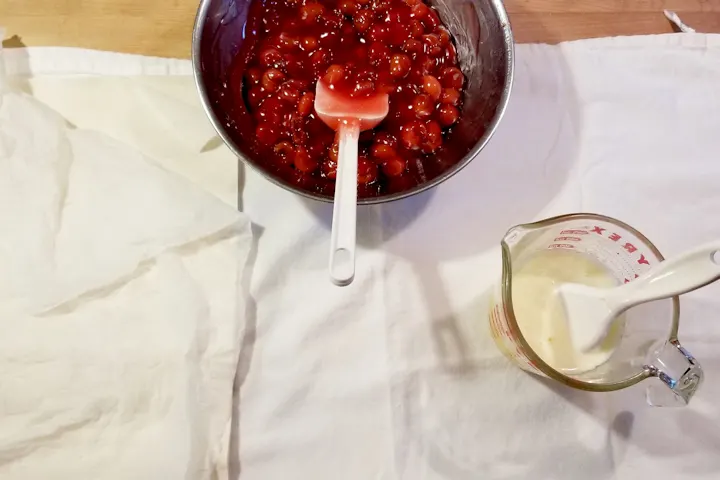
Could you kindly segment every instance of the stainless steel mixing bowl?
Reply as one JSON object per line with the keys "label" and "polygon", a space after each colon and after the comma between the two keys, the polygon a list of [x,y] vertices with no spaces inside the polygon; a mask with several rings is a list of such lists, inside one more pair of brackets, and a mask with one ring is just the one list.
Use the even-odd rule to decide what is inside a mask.
{"label": "stainless steel mixing bowl", "polygon": [[[436,7],[443,22],[455,39],[460,67],[467,78],[462,115],[437,160],[448,167],[440,174],[409,190],[377,197],[359,199],[358,204],[376,204],[404,198],[432,188],[461,170],[483,149],[494,132],[505,111],[511,90],[513,75],[514,42],[507,15],[501,0],[430,0],[430,4]],[[301,195],[321,201],[332,201],[331,197],[303,190],[277,177],[250,156],[246,140],[251,126],[238,121],[238,112],[237,97],[242,98],[230,89],[238,83],[231,78],[233,61],[241,52],[244,36],[244,29],[251,0],[202,0],[197,14],[192,41],[192,59],[196,83],[205,109],[216,131],[233,153],[277,185]]]}

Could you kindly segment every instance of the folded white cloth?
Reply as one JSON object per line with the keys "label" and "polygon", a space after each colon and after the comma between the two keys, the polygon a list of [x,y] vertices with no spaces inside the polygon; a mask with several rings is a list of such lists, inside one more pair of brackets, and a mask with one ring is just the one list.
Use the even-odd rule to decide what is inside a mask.
{"label": "folded white cloth", "polygon": [[[265,181],[249,170],[240,173],[243,209],[258,227],[259,243],[251,281],[252,298],[239,375],[237,460],[242,480],[296,478],[366,480],[559,479],[714,478],[720,466],[718,383],[720,329],[713,320],[720,308],[720,288],[715,285],[683,297],[680,338],[706,368],[706,382],[686,409],[654,409],[644,404],[642,387],[612,394],[592,394],[571,390],[522,372],[503,358],[490,339],[487,319],[488,295],[500,273],[499,240],[510,226],[559,213],[590,211],[612,215],[640,229],[667,255],[720,236],[717,152],[720,146],[717,85],[720,80],[720,38],[713,35],[679,35],[593,40],[553,46],[518,45],[516,84],[508,112],[491,144],[467,169],[434,190],[398,203],[364,208],[359,213],[359,252],[355,284],[337,289],[328,282],[326,269],[331,206],[304,200]],[[127,61],[128,74],[179,72],[175,62],[104,55],[54,52],[52,64],[38,60],[45,52],[31,49],[27,62],[41,74],[27,80],[34,93],[81,127],[94,124],[116,138],[131,139],[127,112],[148,101],[142,97],[149,87],[136,78],[57,78],[78,64],[78,71],[120,74],[114,65]],[[166,166],[192,178],[224,199],[234,198],[237,178],[236,163],[220,149],[206,151],[214,160],[196,164],[173,161],[167,146],[158,146],[153,154]],[[76,100],[95,85],[116,97],[111,107],[100,112],[58,98],[70,91]],[[177,86],[177,94],[201,115],[190,78],[154,78],[143,81]],[[152,130],[158,144],[188,132]]]}
{"label": "folded white cloth", "polygon": [[[184,179],[169,172],[136,149],[96,131],[74,127],[43,103],[16,89],[18,77],[0,76],[0,373],[0,477],[4,480],[88,478],[97,479],[227,479],[233,387],[244,323],[245,300],[241,281],[253,240],[248,219],[233,208]],[[146,123],[151,110],[133,112]],[[202,145],[185,153],[198,158]]]}

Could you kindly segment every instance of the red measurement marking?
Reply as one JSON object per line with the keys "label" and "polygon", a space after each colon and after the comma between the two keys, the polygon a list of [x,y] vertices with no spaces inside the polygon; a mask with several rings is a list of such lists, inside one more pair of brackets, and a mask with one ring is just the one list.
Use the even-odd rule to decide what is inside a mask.
{"label": "red measurement marking", "polygon": [[[626,278],[625,280],[624,278],[624,283],[628,283],[632,280]],[[638,278],[640,276],[637,274],[635,274],[634,278]]]}
{"label": "red measurement marking", "polygon": [[558,237],[553,240],[556,241],[569,241],[578,242],[582,241],[582,238],[577,237],[573,237],[563,236],[562,237]]}
{"label": "red measurement marking", "polygon": [[589,231],[585,230],[562,230],[559,235],[587,235]]}
{"label": "red measurement marking", "polygon": [[505,332],[507,337],[512,341],[516,340],[515,339],[515,336],[509,328],[508,329],[506,324],[505,326]]}
{"label": "red measurement marking", "polygon": [[637,248],[633,245],[631,243],[627,243],[622,247],[629,253],[633,253],[637,251]]}
{"label": "red measurement marking", "polygon": [[[638,251],[637,247],[627,241],[622,247],[624,249],[629,253],[634,253]],[[622,236],[614,232],[607,235],[606,238],[615,242],[621,241]],[[592,232],[600,235],[605,236],[603,233],[607,229],[597,226],[592,229]],[[638,264],[650,265],[649,261],[646,258],[642,253],[637,261]]]}
{"label": "red measurement marking", "polygon": [[548,246],[548,249],[574,249],[575,247],[574,245],[566,244],[553,244]]}

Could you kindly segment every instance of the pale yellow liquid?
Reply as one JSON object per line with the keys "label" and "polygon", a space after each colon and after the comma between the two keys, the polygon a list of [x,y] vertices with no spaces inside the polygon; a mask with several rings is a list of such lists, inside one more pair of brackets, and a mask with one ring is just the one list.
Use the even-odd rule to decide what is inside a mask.
{"label": "pale yellow liquid", "polygon": [[533,350],[547,363],[555,369],[569,373],[579,373],[591,370],[604,363],[609,359],[616,347],[622,332],[622,321],[618,322],[601,346],[591,351],[583,353],[575,349],[570,340],[567,321],[563,308],[555,292],[558,286],[566,282],[583,284],[598,287],[611,287],[617,285],[616,281],[605,268],[591,257],[576,252],[549,250],[535,255],[513,272],[512,287],[512,300],[515,316],[523,335]]}

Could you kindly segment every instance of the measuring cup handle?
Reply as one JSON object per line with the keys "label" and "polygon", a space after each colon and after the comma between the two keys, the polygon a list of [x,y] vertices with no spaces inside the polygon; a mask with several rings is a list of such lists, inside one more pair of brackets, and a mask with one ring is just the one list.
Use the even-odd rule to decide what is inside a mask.
{"label": "measuring cup handle", "polygon": [[647,403],[652,406],[686,406],[703,381],[703,371],[696,359],[680,344],[678,340],[674,339],[665,342],[648,356],[648,364],[645,368],[663,383],[650,385],[647,389],[646,394]]}

